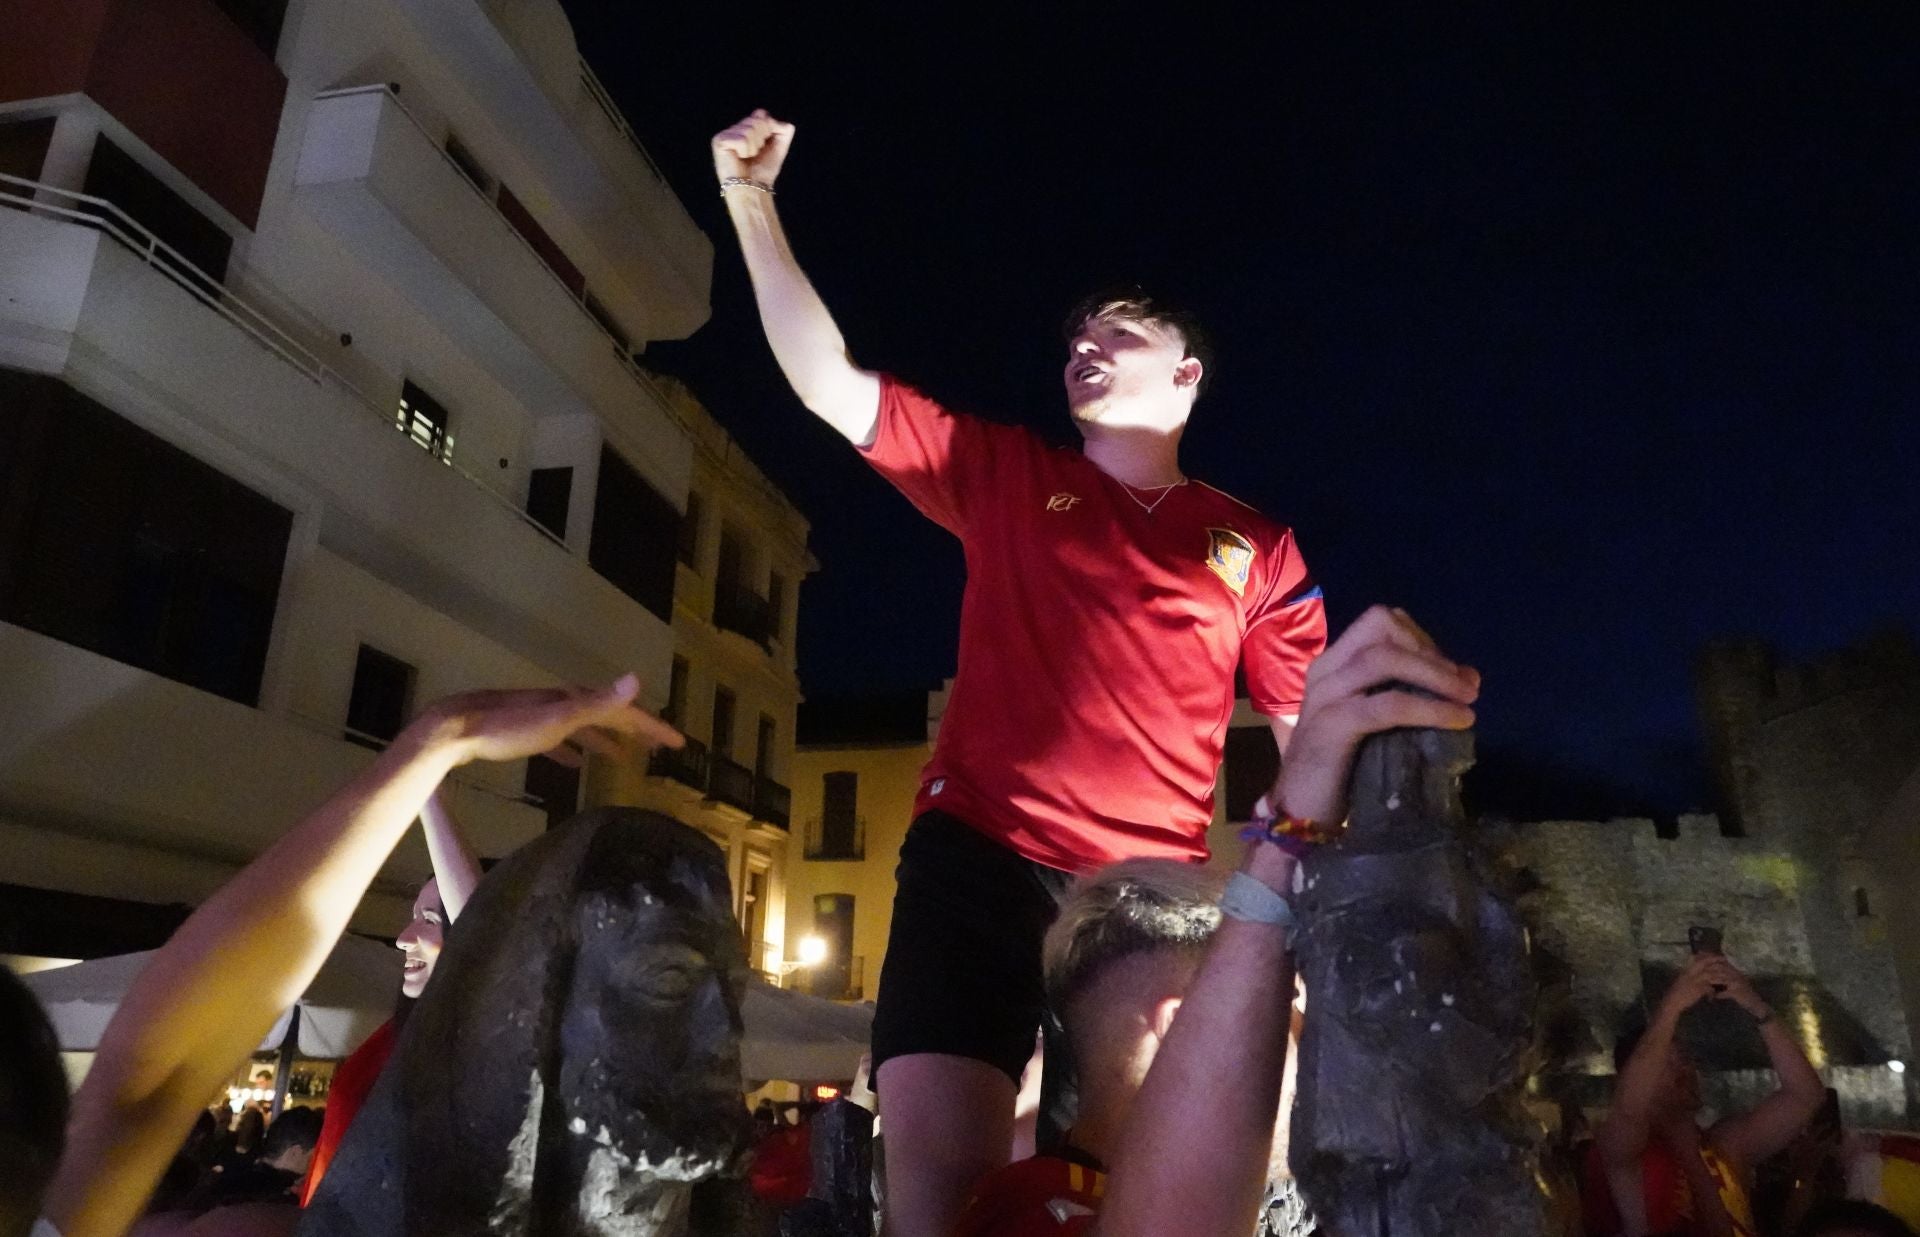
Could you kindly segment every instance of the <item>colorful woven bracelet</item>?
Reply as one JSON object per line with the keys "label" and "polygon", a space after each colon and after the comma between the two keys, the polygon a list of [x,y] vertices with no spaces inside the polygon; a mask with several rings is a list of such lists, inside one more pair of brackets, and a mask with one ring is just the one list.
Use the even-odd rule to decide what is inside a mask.
{"label": "colorful woven bracelet", "polygon": [[1279,815],[1275,816],[1256,816],[1240,835],[1244,841],[1270,843],[1297,859],[1305,859],[1314,848],[1331,840],[1338,835],[1339,830],[1309,819]]}

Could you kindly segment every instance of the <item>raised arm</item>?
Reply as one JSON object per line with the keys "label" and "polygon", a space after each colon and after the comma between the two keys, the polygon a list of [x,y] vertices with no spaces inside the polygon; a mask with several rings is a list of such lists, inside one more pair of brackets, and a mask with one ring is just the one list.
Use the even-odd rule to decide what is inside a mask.
{"label": "raised arm", "polygon": [[446,805],[443,790],[436,790],[422,808],[420,817],[442,905],[449,921],[457,919],[480,880],[483,871]]}
{"label": "raised arm", "polygon": [[[1276,924],[1225,916],[1136,1097],[1112,1163],[1108,1195],[1095,1226],[1100,1237],[1157,1237],[1170,1233],[1242,1237],[1253,1231],[1269,1159],[1286,1056],[1294,977],[1286,932]],[[1294,817],[1330,823],[1344,819],[1346,790],[1354,754],[1365,734],[1405,726],[1467,727],[1479,686],[1478,673],[1446,659],[1420,629],[1398,610],[1369,610],[1314,665],[1280,785],[1283,810]],[[1283,898],[1291,896],[1296,860],[1263,841],[1252,846],[1241,871]],[[1375,688],[1393,681],[1415,683],[1444,697],[1438,700]]]}
{"label": "raised arm", "polygon": [[1653,1136],[1653,1118],[1666,1090],[1669,1061],[1680,1019],[1686,1010],[1713,994],[1712,964],[1717,955],[1696,954],[1668,988],[1631,1055],[1619,1070],[1609,1111],[1595,1135],[1595,1143],[1609,1168],[1637,1168],[1642,1153]]}
{"label": "raised arm", "polygon": [[880,387],[877,376],[854,365],[839,329],[795,258],[775,207],[773,188],[796,132],[793,125],[775,120],[762,108],[714,137],[711,150],[728,212],[738,234],[766,337],[789,383],[804,405],[857,446],[871,445],[877,427]]}
{"label": "raised arm", "polygon": [[63,1237],[120,1237],[137,1217],[198,1111],[315,977],[381,865],[448,771],[473,759],[510,760],[555,748],[572,736],[595,751],[620,752],[613,735],[678,744],[677,733],[631,705],[638,686],[630,675],[606,689],[471,693],[432,705],[365,770],[227,883],[190,916],[142,971],[108,1027],[89,1075],[75,1097],[66,1150],[44,1209]]}
{"label": "raised arm", "polygon": [[1721,986],[1717,997],[1734,1002],[1754,1018],[1779,1084],[1776,1091],[1747,1112],[1728,1116],[1711,1128],[1708,1139],[1722,1152],[1750,1169],[1788,1147],[1808,1125],[1825,1099],[1825,1085],[1796,1041],[1753,988],[1747,977],[1725,958],[1716,956],[1718,965],[1708,968],[1713,982]]}

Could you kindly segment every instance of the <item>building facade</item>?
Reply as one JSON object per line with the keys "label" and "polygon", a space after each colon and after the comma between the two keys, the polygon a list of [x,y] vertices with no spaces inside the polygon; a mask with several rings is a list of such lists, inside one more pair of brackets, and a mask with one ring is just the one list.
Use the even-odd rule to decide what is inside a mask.
{"label": "building facade", "polygon": [[[951,680],[939,690],[810,702],[802,708],[798,749],[794,756],[793,813],[796,833],[790,883],[787,950],[793,957],[805,935],[818,935],[828,943],[827,961],[800,980],[818,994],[836,999],[874,1000],[890,927],[896,863],[951,688]],[[1216,811],[1208,836],[1212,865],[1238,864],[1242,847],[1236,834],[1255,798],[1268,789],[1278,767],[1269,722],[1243,700],[1237,703],[1222,775],[1215,787]]]}
{"label": "building facade", "polygon": [[655,808],[702,828],[728,851],[736,907],[754,968],[778,982],[783,976],[790,869],[791,785],[800,690],[796,656],[799,584],[818,566],[807,548],[808,522],[709,416],[682,384],[661,378],[660,386],[696,434],[697,450],[676,552],[673,630],[674,644],[662,713],[688,736],[685,748],[655,753],[646,771],[605,769],[607,777],[592,789],[609,799]]}
{"label": "building facade", "polygon": [[[738,605],[782,571],[783,636],[730,651],[746,699],[776,725],[752,772],[773,787],[791,737],[793,612],[805,566],[805,530],[702,409],[638,362],[649,341],[684,337],[707,320],[712,249],[582,59],[558,0],[23,0],[0,50],[0,542],[0,881],[30,913],[0,914],[1,953],[56,953],[97,917],[198,901],[355,771],[421,702],[468,687],[603,681],[636,670],[651,708],[668,709],[676,659],[714,615],[678,553],[690,493],[762,493],[728,508],[761,548],[738,579]],[[587,777],[538,759],[459,772],[451,803],[482,855],[501,855],[589,801],[655,802],[645,773],[592,766]],[[363,904],[355,927],[392,932],[427,868],[423,846],[409,838]],[[749,812],[776,888],[785,859],[775,793],[755,783]],[[670,805],[747,856],[746,830],[717,828],[700,801]]]}

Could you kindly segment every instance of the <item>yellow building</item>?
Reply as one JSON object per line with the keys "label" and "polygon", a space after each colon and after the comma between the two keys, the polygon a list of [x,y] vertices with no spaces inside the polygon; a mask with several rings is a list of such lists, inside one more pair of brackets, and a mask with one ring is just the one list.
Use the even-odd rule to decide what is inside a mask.
{"label": "yellow building", "polygon": [[[787,954],[794,957],[804,936],[816,933],[828,942],[828,959],[800,980],[818,995],[853,1000],[874,1000],[889,931],[898,851],[912,818],[914,802],[948,696],[949,685],[941,690],[809,703],[802,711],[800,741],[793,757],[793,814],[798,846],[788,879]],[[1240,849],[1228,806],[1243,819],[1254,798],[1271,783],[1276,764],[1269,725],[1242,699],[1233,714],[1223,774],[1216,787],[1216,815],[1208,834],[1214,863],[1232,865],[1239,861]]]}
{"label": "yellow building", "polygon": [[807,549],[808,523],[683,386],[665,378],[660,382],[696,442],[686,513],[681,528],[672,624],[674,648],[663,714],[689,737],[684,750],[656,752],[645,772],[596,768],[590,800],[654,808],[701,829],[727,850],[736,906],[754,967],[776,980],[781,975],[789,876],[790,785],[799,690],[795,650],[799,583],[819,566]]}

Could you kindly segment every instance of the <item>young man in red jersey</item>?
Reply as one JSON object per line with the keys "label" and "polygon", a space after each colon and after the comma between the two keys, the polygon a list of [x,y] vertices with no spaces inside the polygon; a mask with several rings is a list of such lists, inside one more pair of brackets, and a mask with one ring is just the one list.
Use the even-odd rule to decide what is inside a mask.
{"label": "young man in red jersey", "polygon": [[[1265,1182],[1280,1185],[1269,1204],[1268,1231],[1302,1231],[1312,1222],[1287,1170],[1288,1065],[1293,1036],[1292,894],[1298,884],[1301,843],[1259,839],[1233,877],[1159,859],[1115,864],[1077,883],[1045,941],[1046,986],[1079,1073],[1080,1109],[1062,1148],[993,1171],[979,1185],[951,1237],[1161,1237],[1165,1234],[1246,1236],[1255,1232]],[[1405,614],[1377,607],[1363,615],[1316,663],[1278,792],[1283,810],[1295,819],[1342,820],[1352,759],[1365,735],[1402,726],[1463,727],[1472,723],[1479,674],[1446,658]],[[1416,683],[1431,695],[1378,689],[1394,683]]]}
{"label": "young man in red jersey", "polygon": [[1043,1006],[1039,945],[1070,875],[1133,856],[1201,860],[1237,666],[1282,748],[1298,709],[1307,665],[1325,646],[1325,610],[1288,529],[1181,472],[1177,447],[1207,369],[1207,345],[1190,318],[1141,295],[1086,305],[1070,323],[1064,386],[1082,449],[1054,450],[1027,431],[956,414],[904,384],[854,365],[839,330],[792,254],[774,207],[773,189],[794,130],[759,111],[714,138],[713,157],[772,351],[802,403],[841,433],[922,512],[962,539],[968,566],[957,677],[904,847],[874,1030],[873,1057],[888,1150],[888,1225],[895,1237],[945,1237],[976,1180],[1009,1159],[1015,1091]]}

